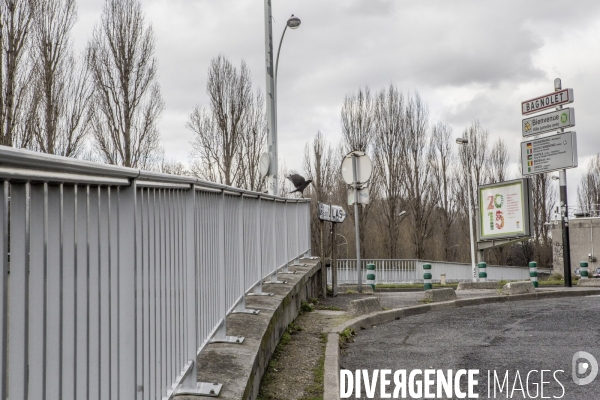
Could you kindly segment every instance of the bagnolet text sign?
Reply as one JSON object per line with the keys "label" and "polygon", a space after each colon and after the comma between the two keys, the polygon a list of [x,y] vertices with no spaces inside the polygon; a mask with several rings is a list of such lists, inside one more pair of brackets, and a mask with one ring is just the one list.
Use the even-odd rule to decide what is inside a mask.
{"label": "bagnolet text sign", "polygon": [[573,89],[565,89],[558,91],[552,93],[522,102],[522,114],[525,115],[536,113],[543,110],[574,102]]}
{"label": "bagnolet text sign", "polygon": [[564,108],[564,109],[544,114],[526,118],[522,120],[522,134],[524,137],[538,135],[544,133],[572,127],[575,127],[575,112],[573,108]]}
{"label": "bagnolet text sign", "polygon": [[530,175],[577,167],[578,165],[577,147],[576,132],[566,132],[537,139],[527,140],[521,143],[521,151],[522,175]]}
{"label": "bagnolet text sign", "polygon": [[479,211],[478,209],[479,241],[491,240],[503,238],[516,238],[526,236],[530,236],[532,223],[530,212],[531,197],[530,182],[528,178],[515,180],[480,186],[478,188]]}

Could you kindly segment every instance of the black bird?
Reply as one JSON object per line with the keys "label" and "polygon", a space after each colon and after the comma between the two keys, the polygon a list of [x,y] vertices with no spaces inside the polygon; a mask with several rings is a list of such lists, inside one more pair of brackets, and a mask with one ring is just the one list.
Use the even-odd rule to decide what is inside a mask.
{"label": "black bird", "polygon": [[287,176],[287,178],[291,181],[295,188],[295,190],[288,193],[301,192],[303,198],[303,192],[306,187],[313,181],[311,180],[305,180],[305,178],[298,174],[292,174]]}

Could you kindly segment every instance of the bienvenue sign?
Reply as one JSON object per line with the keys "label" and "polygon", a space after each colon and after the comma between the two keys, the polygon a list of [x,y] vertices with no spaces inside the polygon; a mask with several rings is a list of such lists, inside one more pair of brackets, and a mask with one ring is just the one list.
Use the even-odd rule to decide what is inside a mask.
{"label": "bienvenue sign", "polygon": [[522,134],[524,137],[536,135],[565,128],[575,127],[575,113],[573,108],[566,108],[564,109],[532,117],[530,117],[522,120]]}

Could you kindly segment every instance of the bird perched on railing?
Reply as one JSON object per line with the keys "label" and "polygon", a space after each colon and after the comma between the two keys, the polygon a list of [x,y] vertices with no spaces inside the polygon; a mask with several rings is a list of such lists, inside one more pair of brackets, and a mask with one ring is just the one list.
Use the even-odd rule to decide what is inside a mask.
{"label": "bird perched on railing", "polygon": [[303,198],[303,192],[306,188],[312,181],[313,180],[307,180],[302,176],[298,174],[292,174],[287,176],[287,178],[291,181],[295,188],[296,189],[288,193],[300,192]]}

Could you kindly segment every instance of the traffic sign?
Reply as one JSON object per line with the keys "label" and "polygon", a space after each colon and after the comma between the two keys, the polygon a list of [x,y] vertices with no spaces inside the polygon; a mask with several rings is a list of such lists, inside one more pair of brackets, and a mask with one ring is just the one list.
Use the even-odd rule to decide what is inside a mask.
{"label": "traffic sign", "polygon": [[343,207],[339,206],[331,205],[331,222],[340,223],[344,222],[346,218],[347,214],[343,208]]}
{"label": "traffic sign", "polygon": [[337,206],[319,202],[318,205],[318,214],[319,220],[324,221],[329,221],[335,223],[342,223],[346,218],[347,214],[342,206]]}
{"label": "traffic sign", "polygon": [[[367,188],[363,188],[358,190],[358,203],[361,204],[369,204],[370,197],[369,196],[369,189]],[[354,189],[349,189],[348,192],[348,205],[353,205],[355,201],[354,198],[355,198],[354,193],[355,193]]]}
{"label": "traffic sign", "polygon": [[546,95],[522,102],[522,114],[525,115],[536,113],[543,110],[574,102],[573,89],[565,89],[563,90],[557,91]]}
{"label": "traffic sign", "polygon": [[573,108],[564,108],[564,109],[528,118],[522,120],[522,134],[524,137],[542,134],[548,132],[575,126],[575,113]]}
{"label": "traffic sign", "polygon": [[331,210],[330,205],[325,203],[319,202],[318,205],[318,216],[319,220],[326,221],[331,221]]}
{"label": "traffic sign", "polygon": [[352,159],[356,156],[357,168],[357,183],[366,183],[370,178],[372,170],[372,164],[369,156],[361,151],[354,151],[347,154],[342,161],[341,170],[344,181],[348,184],[353,184],[354,182]]}
{"label": "traffic sign", "polygon": [[578,163],[576,137],[576,132],[567,132],[546,137],[522,142],[521,147],[522,175],[529,175],[538,174],[558,170],[577,167]]}

